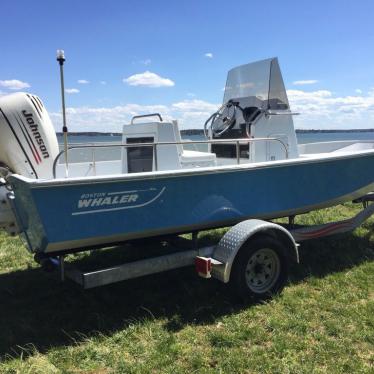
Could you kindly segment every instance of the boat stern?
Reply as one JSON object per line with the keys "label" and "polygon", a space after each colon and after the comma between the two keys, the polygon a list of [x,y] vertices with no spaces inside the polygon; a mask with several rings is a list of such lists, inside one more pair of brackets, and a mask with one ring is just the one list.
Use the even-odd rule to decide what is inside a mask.
{"label": "boat stern", "polygon": [[27,178],[17,175],[13,175],[8,178],[11,186],[11,191],[8,186],[0,186],[0,200],[1,204],[0,211],[0,228],[5,229],[9,235],[13,235],[20,234],[22,239],[25,241],[30,252],[38,252],[43,250],[47,245],[47,238],[36,206],[34,200],[30,186],[26,181]]}

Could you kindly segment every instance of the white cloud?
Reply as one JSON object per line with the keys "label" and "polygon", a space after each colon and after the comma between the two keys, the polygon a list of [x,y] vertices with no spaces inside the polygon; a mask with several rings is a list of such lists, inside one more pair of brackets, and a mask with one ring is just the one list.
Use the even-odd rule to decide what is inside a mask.
{"label": "white cloud", "polygon": [[69,88],[65,89],[65,92],[69,94],[76,94],[80,92],[80,90],[75,88]]}
{"label": "white cloud", "polygon": [[209,59],[213,58],[213,53],[209,52],[207,53],[206,53],[203,55],[207,58],[211,58]]}
{"label": "white cloud", "polygon": [[152,72],[148,71],[139,74],[135,74],[127,78],[123,78],[123,82],[128,84],[131,86],[137,86],[158,87],[171,87],[175,85],[175,83],[171,80],[167,78],[164,78]]}
{"label": "white cloud", "polygon": [[[344,96],[339,96],[328,90],[303,91],[291,89],[287,91],[292,112],[301,112],[301,116],[293,116],[296,128],[309,129],[339,129],[374,128],[374,89],[368,95]],[[148,105],[130,104],[113,107],[83,107],[67,108],[67,115],[68,123],[70,131],[88,131],[121,132],[124,123],[129,123],[132,116],[142,114],[158,112],[163,116],[164,120],[177,119],[182,129],[191,128],[203,128],[203,124],[210,115],[218,109],[219,104],[197,99],[192,99],[175,102],[167,105]],[[51,116],[57,129],[61,128],[61,113],[52,113]]]}
{"label": "white cloud", "polygon": [[217,110],[217,105],[206,102],[202,100],[192,99],[194,100],[184,100],[184,101],[172,104],[172,108],[181,111],[189,112],[194,111],[202,112],[200,111],[211,112]]}
{"label": "white cloud", "polygon": [[105,81],[100,81],[100,84],[105,85],[108,83]]}
{"label": "white cloud", "polygon": [[364,92],[360,89],[355,89],[355,91],[357,94],[361,94]]}
{"label": "white cloud", "polygon": [[298,80],[293,82],[293,85],[310,85],[315,84],[319,81],[317,80]]}
{"label": "white cloud", "polygon": [[188,95],[186,96],[190,97],[194,97],[197,95],[195,94],[190,92],[186,94]]}
{"label": "white cloud", "polygon": [[[178,119],[181,128],[202,128],[205,121],[213,112],[217,110],[219,105],[200,100],[187,100],[174,103],[168,106],[164,105],[150,105],[128,104],[122,106],[110,107],[83,107],[67,108],[67,119],[70,131],[92,131],[115,132],[121,132],[124,123],[129,123],[131,118],[135,115],[159,112],[165,120]],[[60,129],[62,122],[61,113],[52,113],[50,114],[56,129]]]}
{"label": "white cloud", "polygon": [[90,82],[90,81],[83,79],[81,79],[77,81],[79,84],[89,84]]}
{"label": "white cloud", "polygon": [[292,90],[287,90],[292,111],[301,113],[303,115],[294,117],[296,128],[333,129],[374,128],[374,92],[365,96],[361,95],[351,96],[336,96],[331,91],[325,90],[320,90],[308,92],[300,90]]}
{"label": "white cloud", "polygon": [[149,59],[141,60],[140,62],[141,64],[146,65],[146,66],[151,64],[152,60],[151,62],[151,59],[147,58]]}
{"label": "white cloud", "polygon": [[18,90],[27,88],[31,87],[29,83],[14,79],[10,79],[12,80],[0,80],[0,86],[9,89],[14,90]]}

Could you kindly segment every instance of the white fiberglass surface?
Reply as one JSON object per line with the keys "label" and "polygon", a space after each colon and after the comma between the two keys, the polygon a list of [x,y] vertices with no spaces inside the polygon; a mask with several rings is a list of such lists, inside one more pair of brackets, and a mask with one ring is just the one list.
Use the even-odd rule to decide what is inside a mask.
{"label": "white fiberglass surface", "polygon": [[[121,158],[117,160],[103,161],[98,161],[94,164],[91,162],[76,162],[68,164],[68,176],[69,178],[107,175],[122,174],[122,163]],[[56,178],[64,178],[66,175],[66,168],[64,163],[62,163],[57,165],[56,170]]]}
{"label": "white fiberglass surface", "polygon": [[116,172],[112,169],[113,173],[109,173],[109,169],[105,169],[106,165],[100,165],[105,172],[101,174],[74,175],[71,171],[67,179],[61,168],[56,180],[43,180],[33,179],[17,176],[21,179],[26,181],[31,184],[38,184],[42,185],[47,182],[48,184],[61,183],[80,183],[80,181],[100,181],[118,179],[145,179],[157,177],[174,176],[218,172],[229,170],[236,171],[234,170],[281,167],[285,165],[294,165],[309,162],[326,162],[339,159],[348,159],[370,155],[374,153],[374,149],[366,150],[353,152],[337,153],[332,152],[326,153],[314,154],[307,156],[296,158],[262,162],[248,162],[248,159],[242,159],[239,165],[234,159],[218,159],[217,166],[209,166],[189,168],[174,170],[166,170],[125,174],[120,172]]}
{"label": "white fiberglass surface", "polygon": [[299,144],[298,146],[300,157],[310,156],[311,155],[316,156],[324,154],[334,153],[353,153],[368,150],[374,149],[374,141],[356,141],[341,141],[323,142],[315,143]]}
{"label": "white fiberglass surface", "polygon": [[[363,153],[374,150],[374,142],[345,141],[343,142],[334,142],[316,143],[305,145],[300,145],[299,148],[302,152],[299,158],[300,161],[307,158],[312,159],[322,159],[353,155]],[[116,160],[88,162],[75,162],[69,164],[68,173],[69,178],[98,176],[117,175],[122,174],[121,158]],[[206,155],[208,160],[211,153],[204,153],[190,151],[186,153],[198,153],[194,165],[191,162],[183,163],[181,169],[193,169],[200,170],[209,167],[217,168],[229,166],[237,166],[239,161],[235,158],[217,158],[214,166],[207,164],[204,156],[201,160],[201,155]],[[253,166],[265,164],[271,164],[280,161],[268,161],[259,163],[253,162],[247,158],[240,158],[239,165],[249,165]],[[63,178],[66,176],[65,169],[65,164],[62,163],[57,165],[56,172],[56,178]],[[296,161],[298,158],[283,160],[284,161]],[[163,171],[174,171],[171,168]]]}

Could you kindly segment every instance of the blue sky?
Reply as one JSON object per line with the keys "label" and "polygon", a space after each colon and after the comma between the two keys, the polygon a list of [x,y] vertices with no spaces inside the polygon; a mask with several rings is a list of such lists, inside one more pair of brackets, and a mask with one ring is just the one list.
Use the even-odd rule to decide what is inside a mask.
{"label": "blue sky", "polygon": [[300,128],[374,128],[374,54],[373,1],[302,1],[165,1],[77,1],[24,1],[14,0],[2,2],[0,77],[0,94],[24,90],[39,95],[47,106],[56,127],[60,127],[60,100],[58,66],[55,57],[56,49],[64,49],[67,59],[65,70],[69,128],[75,131],[120,131],[121,127],[134,114],[158,110],[167,116],[178,118],[183,127],[201,127],[204,119],[221,103],[227,70],[237,65],[264,58],[278,56],[293,109],[303,113],[297,120],[296,126]]}

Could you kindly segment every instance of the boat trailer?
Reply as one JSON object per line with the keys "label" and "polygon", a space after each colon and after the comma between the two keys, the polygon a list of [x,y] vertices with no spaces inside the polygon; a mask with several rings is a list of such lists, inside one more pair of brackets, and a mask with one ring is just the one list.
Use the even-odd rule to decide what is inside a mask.
{"label": "boat trailer", "polygon": [[374,198],[374,194],[369,194],[352,202],[363,204],[363,208],[358,214],[351,218],[319,225],[305,226],[295,226],[293,217],[289,217],[289,225],[282,225],[256,219],[251,219],[243,221],[230,228],[223,236],[217,244],[203,247],[197,246],[198,232],[192,232],[192,240],[176,237],[170,239],[170,245],[174,252],[164,255],[143,259],[92,271],[82,271],[74,267],[74,263],[65,263],[65,253],[55,257],[40,257],[36,256],[36,260],[46,269],[58,268],[61,281],[69,279],[87,289],[170,270],[194,265],[198,275],[204,278],[209,278],[213,277],[225,283],[236,279],[236,288],[244,288],[243,297],[249,289],[251,296],[262,298],[267,295],[281,290],[287,278],[288,263],[299,263],[298,247],[300,242],[352,231],[374,214],[374,204],[369,204]]}

